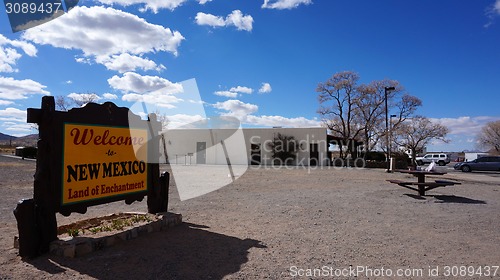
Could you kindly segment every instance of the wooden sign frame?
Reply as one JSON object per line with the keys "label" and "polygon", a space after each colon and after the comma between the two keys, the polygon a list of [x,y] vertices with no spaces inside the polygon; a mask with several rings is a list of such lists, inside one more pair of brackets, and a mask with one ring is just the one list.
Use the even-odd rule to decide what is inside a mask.
{"label": "wooden sign frame", "polygon": [[[39,135],[37,157],[37,164],[34,183],[34,198],[19,204],[14,213],[18,222],[20,255],[24,257],[32,257],[48,251],[50,242],[57,239],[57,229],[56,212],[68,216],[72,213],[86,213],[88,207],[123,200],[128,204],[143,200],[147,195],[148,213],[166,212],[168,203],[168,187],[169,175],[165,172],[160,179],[159,164],[159,133],[161,126],[154,114],[150,114],[147,120],[143,120],[127,108],[117,107],[114,103],[108,102],[101,104],[90,103],[81,108],[75,108],[68,111],[56,111],[54,97],[44,95],[40,109],[28,108],[27,123],[38,123]],[[69,157],[68,153],[75,154],[75,149],[84,148],[77,146],[83,142],[79,139],[64,142],[71,135],[66,128],[81,128],[91,132],[108,131],[107,134],[94,137],[94,146],[88,147],[80,153]],[[141,145],[135,146],[136,150],[131,152],[127,137],[127,131],[140,130]],[[118,185],[102,180],[110,175],[136,180],[137,184],[130,187],[117,181]],[[92,180],[87,187],[77,186],[74,181],[87,181],[90,171],[86,169],[85,164],[94,164],[96,169],[98,165],[102,173],[94,171]],[[113,148],[104,156],[97,144],[110,144],[113,136],[115,143],[125,144],[123,149]],[[93,158],[100,159],[99,163],[78,162],[80,154],[84,161]],[[106,186],[117,195],[101,195],[107,193]],[[122,156],[119,160],[111,160],[115,155]],[[69,192],[67,185],[76,187]],[[82,140],[90,144],[89,137]],[[137,159],[134,155],[142,155],[142,159]],[[109,133],[119,133],[110,137]],[[106,156],[111,159],[106,162]],[[95,195],[91,195],[93,190]]]}

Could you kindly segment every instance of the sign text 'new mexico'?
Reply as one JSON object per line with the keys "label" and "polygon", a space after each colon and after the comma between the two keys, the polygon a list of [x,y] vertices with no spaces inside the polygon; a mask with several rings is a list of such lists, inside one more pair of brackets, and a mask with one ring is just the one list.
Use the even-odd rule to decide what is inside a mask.
{"label": "sign text 'new mexico'", "polygon": [[74,124],[65,123],[64,128],[64,143],[62,197],[63,205],[120,195],[147,191],[147,165],[145,161],[147,157],[147,130],[105,126]]}

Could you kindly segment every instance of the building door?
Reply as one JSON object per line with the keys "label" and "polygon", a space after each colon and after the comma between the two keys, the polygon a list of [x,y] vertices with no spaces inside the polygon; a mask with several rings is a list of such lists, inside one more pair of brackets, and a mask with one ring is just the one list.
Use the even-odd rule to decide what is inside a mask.
{"label": "building door", "polygon": [[251,144],[251,160],[250,164],[253,165],[260,165],[261,163],[261,144]]}
{"label": "building door", "polygon": [[317,166],[319,163],[319,147],[317,143],[311,143],[310,146],[310,160],[309,165],[312,166]]}
{"label": "building door", "polygon": [[196,147],[196,163],[199,164],[206,164],[206,142],[197,142]]}

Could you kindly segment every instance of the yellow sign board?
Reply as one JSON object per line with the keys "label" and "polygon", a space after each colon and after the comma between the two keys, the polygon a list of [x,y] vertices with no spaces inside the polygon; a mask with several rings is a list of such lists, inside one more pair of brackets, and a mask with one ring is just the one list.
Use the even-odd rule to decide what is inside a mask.
{"label": "yellow sign board", "polygon": [[122,127],[105,126],[65,123],[64,128],[62,195],[62,205],[66,205],[86,201],[146,191],[147,183],[148,166],[146,162],[147,156],[147,129],[134,129]]}

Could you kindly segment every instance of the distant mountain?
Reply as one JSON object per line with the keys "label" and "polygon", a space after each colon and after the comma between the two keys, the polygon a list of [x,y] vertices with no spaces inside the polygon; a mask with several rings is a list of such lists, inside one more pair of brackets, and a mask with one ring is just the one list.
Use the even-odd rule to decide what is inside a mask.
{"label": "distant mountain", "polygon": [[1,133],[0,134],[0,141],[4,140],[8,140],[12,139],[13,140],[18,138],[13,136],[12,136]]}
{"label": "distant mountain", "polygon": [[28,141],[26,142],[35,141],[35,143],[38,139],[39,135],[37,134],[33,134],[29,135],[20,137],[17,137],[16,141]]}
{"label": "distant mountain", "polygon": [[0,133],[0,145],[15,146],[37,146],[38,134],[33,134],[25,136],[19,137],[17,137]]}

